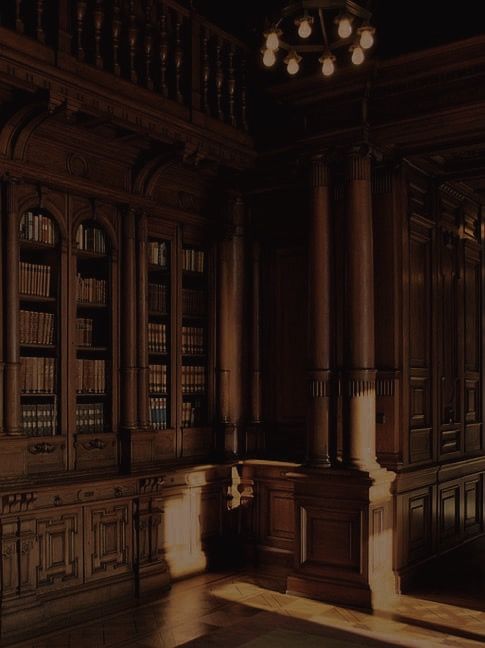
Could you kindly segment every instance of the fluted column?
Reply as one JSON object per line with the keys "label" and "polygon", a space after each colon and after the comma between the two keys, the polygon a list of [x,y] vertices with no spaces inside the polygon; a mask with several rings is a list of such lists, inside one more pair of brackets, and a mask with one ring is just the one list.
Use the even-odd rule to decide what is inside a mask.
{"label": "fluted column", "polygon": [[136,428],[137,406],[136,335],[136,308],[137,298],[136,283],[135,226],[135,213],[134,209],[128,209],[123,216],[123,223],[122,272],[121,318],[122,332],[121,357],[121,422],[123,430],[132,430]]}
{"label": "fluted column", "polygon": [[6,233],[6,250],[5,259],[8,270],[5,288],[6,332],[5,373],[5,423],[7,435],[17,435],[21,433],[20,416],[20,386],[19,382],[20,374],[19,333],[19,303],[18,299],[19,283],[19,253],[18,230],[19,224],[14,195],[14,188],[12,184],[7,184],[6,189],[7,216]]}
{"label": "fluted column", "polygon": [[376,468],[376,400],[375,385],[376,381],[374,327],[374,277],[371,176],[371,159],[367,150],[353,149],[348,156],[347,195],[348,199],[347,218],[347,303],[348,325],[346,338],[347,352],[346,393],[348,443],[345,459],[350,464],[364,470]]}
{"label": "fluted column", "polygon": [[243,399],[243,322],[244,309],[243,305],[244,283],[244,226],[245,206],[241,196],[236,196],[229,204],[229,221],[226,225],[226,235],[220,243],[219,256],[219,329],[218,369],[219,411],[220,423],[224,431],[224,452],[227,457],[237,457],[241,452],[241,434]]}
{"label": "fluted column", "polygon": [[330,441],[331,375],[331,298],[332,282],[331,277],[332,233],[330,211],[328,163],[324,155],[313,157],[311,170],[312,190],[312,209],[309,236],[309,323],[310,395],[311,401],[309,410],[308,433],[308,458],[310,463],[323,466],[330,466],[329,439]]}
{"label": "fluted column", "polygon": [[148,287],[147,270],[147,220],[146,213],[142,212],[139,216],[137,222],[137,293],[139,297],[137,301],[137,363],[138,367],[137,378],[137,388],[138,396],[137,400],[138,414],[138,429],[144,429],[148,428],[148,391],[147,387],[148,383],[147,326],[148,319],[147,306]]}

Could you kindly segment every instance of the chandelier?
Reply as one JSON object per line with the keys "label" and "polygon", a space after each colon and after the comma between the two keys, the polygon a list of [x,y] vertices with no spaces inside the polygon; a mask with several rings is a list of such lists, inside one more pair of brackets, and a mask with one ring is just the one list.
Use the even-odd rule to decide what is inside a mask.
{"label": "chandelier", "polygon": [[353,0],[294,0],[282,10],[280,19],[271,25],[264,34],[265,43],[261,51],[263,64],[270,69],[278,61],[278,54],[281,50],[286,53],[283,61],[290,76],[298,74],[304,55],[320,54],[319,61],[323,75],[328,77],[334,74],[337,64],[337,51],[344,50],[354,65],[360,65],[365,61],[366,51],[373,47],[375,30],[370,24],[371,12]]}

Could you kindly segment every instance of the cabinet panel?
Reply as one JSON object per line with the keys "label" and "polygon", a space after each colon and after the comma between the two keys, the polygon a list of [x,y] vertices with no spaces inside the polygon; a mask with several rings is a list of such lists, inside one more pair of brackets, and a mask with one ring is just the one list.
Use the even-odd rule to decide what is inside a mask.
{"label": "cabinet panel", "polygon": [[85,571],[87,581],[98,579],[129,572],[132,564],[132,523],[131,502],[121,502],[117,504],[109,504],[90,507],[85,509],[84,513],[85,551],[86,558]]}
{"label": "cabinet panel", "polygon": [[81,512],[74,510],[65,510],[61,512],[54,511],[48,516],[38,517],[37,528],[39,548],[39,563],[37,575],[37,583],[40,588],[58,589],[71,586],[80,582],[82,578],[82,535],[80,525]]}

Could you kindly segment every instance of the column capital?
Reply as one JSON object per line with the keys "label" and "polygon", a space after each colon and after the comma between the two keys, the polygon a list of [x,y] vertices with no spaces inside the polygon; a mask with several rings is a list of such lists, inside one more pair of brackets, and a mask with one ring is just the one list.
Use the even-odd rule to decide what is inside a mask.
{"label": "column capital", "polygon": [[321,187],[329,187],[329,163],[328,152],[323,152],[311,157],[311,174],[312,188],[315,189]]}

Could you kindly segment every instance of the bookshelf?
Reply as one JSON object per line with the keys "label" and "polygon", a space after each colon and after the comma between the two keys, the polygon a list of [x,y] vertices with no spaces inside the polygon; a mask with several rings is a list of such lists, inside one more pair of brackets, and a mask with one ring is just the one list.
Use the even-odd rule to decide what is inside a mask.
{"label": "bookshelf", "polygon": [[208,380],[208,314],[209,292],[208,277],[208,263],[206,250],[195,246],[183,246],[182,251],[182,293],[181,366],[181,428],[194,428],[207,426],[209,415]]}
{"label": "bookshelf", "polygon": [[148,271],[148,312],[147,333],[148,355],[148,388],[149,426],[154,431],[165,430],[172,427],[171,389],[170,335],[171,311],[171,244],[169,240],[152,237],[148,241],[147,251]]}
{"label": "bookshelf", "polygon": [[59,290],[60,260],[59,237],[56,223],[44,209],[28,210],[21,216],[19,224],[19,317],[20,395],[21,431],[28,436],[55,436],[60,433],[59,422],[59,341],[58,328],[60,289]]}
{"label": "bookshelf", "polygon": [[77,434],[95,434],[109,431],[111,426],[111,380],[110,371],[113,349],[111,330],[111,259],[108,239],[99,224],[93,221],[84,221],[77,229],[75,241],[76,269],[75,288],[76,310],[75,334],[76,362],[76,395],[75,426]]}

